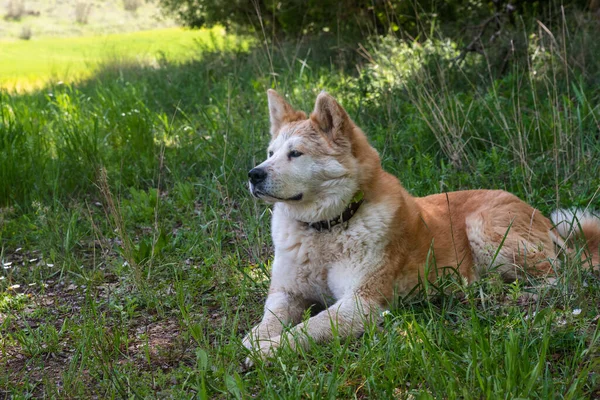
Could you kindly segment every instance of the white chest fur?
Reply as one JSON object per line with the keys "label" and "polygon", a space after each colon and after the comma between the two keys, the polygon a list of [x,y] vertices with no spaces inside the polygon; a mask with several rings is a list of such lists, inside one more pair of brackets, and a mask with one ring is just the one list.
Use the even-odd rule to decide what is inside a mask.
{"label": "white chest fur", "polygon": [[287,216],[282,210],[275,206],[272,223],[272,230],[275,253],[272,275],[272,288],[302,294],[305,298],[316,301],[322,301],[332,298],[337,300],[354,292],[368,276],[381,267],[385,259],[385,249],[388,244],[388,231],[394,210],[384,204],[374,204],[365,203],[351,219],[347,227],[340,224],[327,231],[319,232]]}

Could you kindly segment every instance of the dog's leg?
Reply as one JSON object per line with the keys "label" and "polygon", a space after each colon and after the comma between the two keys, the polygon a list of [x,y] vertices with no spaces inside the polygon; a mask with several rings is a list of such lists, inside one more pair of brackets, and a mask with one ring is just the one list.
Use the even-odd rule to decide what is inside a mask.
{"label": "dog's leg", "polygon": [[243,340],[243,345],[250,350],[254,347],[259,348],[263,346],[262,342],[268,342],[270,338],[279,336],[283,330],[284,325],[291,323],[295,324],[299,322],[308,303],[301,296],[289,293],[277,291],[268,295],[265,306],[265,311],[262,321],[257,325],[247,334]]}
{"label": "dog's leg", "polygon": [[342,338],[350,336],[360,336],[364,331],[365,324],[369,321],[377,321],[380,317],[379,313],[380,307],[376,302],[359,295],[343,297],[330,307],[315,316],[310,318],[303,323],[295,326],[289,331],[275,337],[271,337],[268,342],[261,343],[260,349],[262,358],[270,357],[273,350],[286,341],[292,349],[298,346],[305,348],[313,340],[317,342],[323,342],[331,340],[335,334]]}

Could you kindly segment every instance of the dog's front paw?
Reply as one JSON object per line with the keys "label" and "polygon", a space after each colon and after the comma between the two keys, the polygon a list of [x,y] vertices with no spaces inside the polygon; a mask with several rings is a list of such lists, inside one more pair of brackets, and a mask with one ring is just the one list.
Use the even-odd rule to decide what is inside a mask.
{"label": "dog's front paw", "polygon": [[242,345],[247,349],[249,350],[253,350],[254,346],[254,342],[258,340],[258,338],[255,339],[253,338],[251,333],[248,333],[244,338],[242,341]]}
{"label": "dog's front paw", "polygon": [[244,346],[251,351],[250,355],[244,362],[245,367],[249,368],[253,366],[255,360],[260,360],[263,362],[268,362],[270,358],[274,355],[275,350],[280,346],[281,341],[280,336],[272,338],[262,338],[264,339],[250,338],[247,336],[243,342]]}

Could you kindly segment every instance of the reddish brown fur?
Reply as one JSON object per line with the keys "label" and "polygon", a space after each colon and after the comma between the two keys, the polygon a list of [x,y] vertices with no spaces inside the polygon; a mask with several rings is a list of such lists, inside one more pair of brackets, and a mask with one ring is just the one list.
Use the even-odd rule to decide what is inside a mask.
{"label": "reddish brown fur", "polygon": [[[387,251],[388,265],[370,278],[362,291],[379,298],[382,303],[391,300],[395,289],[400,293],[409,293],[424,275],[426,264],[430,264],[429,278],[434,279],[437,272],[433,266],[456,268],[469,283],[479,279],[489,265],[476,266],[473,249],[468,238],[469,222],[482,220],[483,234],[492,256],[500,249],[492,267],[496,267],[508,282],[526,274],[544,276],[554,273],[555,248],[558,244],[552,240],[559,235],[553,233],[552,223],[537,210],[510,193],[498,190],[474,190],[437,194],[421,198],[411,196],[396,178],[381,168],[378,154],[369,144],[363,132],[348,119],[346,136],[351,139],[352,153],[360,162],[363,172],[360,185],[368,203],[385,202],[396,209],[391,231],[391,239]],[[587,239],[589,252],[593,249],[593,264],[599,264],[600,231],[597,224],[582,225],[582,233]]]}
{"label": "reddish brown fur", "polygon": [[578,236],[583,236],[586,240],[587,245],[586,248],[586,257],[590,258],[593,266],[600,266],[600,229],[598,228],[598,224],[589,221],[581,224],[581,234]]}

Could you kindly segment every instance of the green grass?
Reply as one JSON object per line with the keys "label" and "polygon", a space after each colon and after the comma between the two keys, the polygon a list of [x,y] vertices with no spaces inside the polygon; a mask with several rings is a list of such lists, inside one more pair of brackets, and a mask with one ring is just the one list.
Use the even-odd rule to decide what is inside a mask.
{"label": "green grass", "polygon": [[62,38],[45,37],[28,41],[4,42],[0,48],[0,86],[12,90],[22,91],[47,85],[49,81],[74,82],[92,77],[96,71],[104,65],[112,65],[119,63],[145,64],[157,67],[163,58],[173,62],[185,62],[199,55],[198,42],[203,43],[208,50],[214,50],[223,46],[225,33],[222,28],[195,31],[178,28],[169,28],[156,30],[93,36],[70,37]]}
{"label": "green grass", "polygon": [[233,40],[220,51],[203,46],[190,62],[165,56],[157,67],[134,63],[105,65],[87,79],[73,84],[55,84],[23,94],[2,92],[0,99],[0,288],[0,389],[5,396],[67,398],[368,398],[592,398],[600,393],[599,327],[600,280],[575,259],[565,261],[554,286],[527,281],[505,286],[494,275],[467,288],[449,277],[431,299],[399,299],[380,329],[372,325],[361,338],[311,346],[297,354],[283,347],[273,362],[244,371],[241,338],[261,317],[272,256],[268,207],[251,199],[246,186],[247,170],[264,158],[269,135],[265,89],[275,87],[295,105],[309,112],[319,91],[326,88],[340,100],[380,152],[384,168],[398,176],[414,195],[472,188],[501,188],[511,191],[547,213],[559,206],[588,206],[600,209],[599,87],[595,84],[600,64],[598,44],[591,40],[591,24],[573,25],[568,41],[562,33],[530,39],[530,63],[513,63],[504,74],[495,75],[481,56],[470,56],[461,69],[451,63],[455,50],[435,40],[428,45],[405,44],[389,38],[368,43],[369,63],[324,38],[302,44],[247,48]]}

